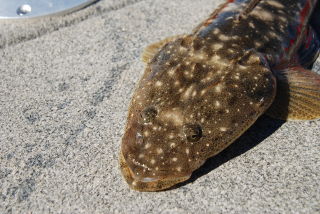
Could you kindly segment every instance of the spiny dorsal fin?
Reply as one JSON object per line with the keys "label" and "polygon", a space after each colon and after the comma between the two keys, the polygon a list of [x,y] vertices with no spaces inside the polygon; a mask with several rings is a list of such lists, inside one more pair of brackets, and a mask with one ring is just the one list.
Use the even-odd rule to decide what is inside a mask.
{"label": "spiny dorsal fin", "polygon": [[320,118],[320,75],[313,72],[305,69],[301,67],[292,67],[279,71],[275,71],[274,73],[277,79],[277,93],[274,101],[270,108],[267,110],[266,114],[274,118],[286,120],[310,120]]}
{"label": "spiny dorsal fin", "polygon": [[166,38],[158,42],[154,43],[153,43],[145,48],[142,54],[142,60],[144,63],[148,63],[155,55],[160,49],[168,43],[182,36],[180,35],[176,36],[174,36]]}

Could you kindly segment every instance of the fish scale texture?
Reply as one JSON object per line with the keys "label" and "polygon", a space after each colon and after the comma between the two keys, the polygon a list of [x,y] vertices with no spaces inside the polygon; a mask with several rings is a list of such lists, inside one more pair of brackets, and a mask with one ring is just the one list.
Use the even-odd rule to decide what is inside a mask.
{"label": "fish scale texture", "polygon": [[[155,193],[141,193],[129,189],[119,170],[118,155],[121,137],[123,133],[128,106],[136,83],[142,75],[144,66],[139,57],[146,45],[172,35],[189,32],[199,23],[206,18],[221,1],[204,0],[194,1],[143,0],[141,1],[102,1],[90,7],[67,16],[24,23],[0,22],[1,35],[0,64],[0,213],[180,213],[317,213],[320,209],[320,146],[319,142],[320,130],[320,120],[283,123],[264,116],[245,134],[226,150],[216,157],[211,159],[195,173],[190,182],[172,190]],[[320,58],[312,69],[320,73]]]}

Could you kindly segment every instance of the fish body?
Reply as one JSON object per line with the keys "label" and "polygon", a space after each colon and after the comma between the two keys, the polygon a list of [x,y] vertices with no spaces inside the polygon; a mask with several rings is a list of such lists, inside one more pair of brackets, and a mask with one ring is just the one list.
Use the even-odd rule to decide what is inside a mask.
{"label": "fish body", "polygon": [[[166,189],[189,178],[194,170],[200,167],[206,160],[222,151],[240,136],[267,110],[271,116],[283,119],[314,119],[320,117],[320,107],[317,103],[320,98],[320,76],[302,68],[312,64],[319,51],[319,43],[316,33],[309,24],[309,18],[317,2],[316,0],[229,0],[216,10],[190,34],[170,38],[148,47],[145,54],[146,68],[133,96],[129,110],[125,133],[122,139],[120,162],[122,173],[131,188],[141,191],[156,191]],[[302,110],[301,101],[308,101],[310,112]],[[296,90],[300,95],[292,94]]]}

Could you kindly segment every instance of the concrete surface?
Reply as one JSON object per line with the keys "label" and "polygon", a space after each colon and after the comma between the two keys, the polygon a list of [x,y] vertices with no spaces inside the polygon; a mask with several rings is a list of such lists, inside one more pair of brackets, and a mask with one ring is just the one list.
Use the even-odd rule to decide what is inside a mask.
{"label": "concrete surface", "polygon": [[[201,169],[196,172],[191,181],[173,190],[155,193],[141,193],[130,190],[121,175],[118,166],[118,152],[125,122],[127,107],[135,85],[143,71],[143,65],[139,58],[144,47],[150,43],[171,35],[188,32],[210,13],[222,1],[202,0],[182,0],[178,1],[160,0],[144,0],[138,1],[120,0],[106,0],[68,16],[41,19],[24,22],[0,21],[0,213],[188,213],[320,213],[320,145],[319,141],[320,129],[320,120],[312,121],[283,123],[263,116],[243,137],[221,154],[207,162]],[[320,60],[318,60],[315,70],[320,71]]]}

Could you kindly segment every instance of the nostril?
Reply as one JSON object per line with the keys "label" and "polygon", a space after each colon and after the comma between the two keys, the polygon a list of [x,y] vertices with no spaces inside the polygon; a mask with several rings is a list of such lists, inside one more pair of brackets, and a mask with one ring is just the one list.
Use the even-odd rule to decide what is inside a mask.
{"label": "nostril", "polygon": [[187,139],[187,141],[191,142],[195,142],[199,141],[202,136],[202,129],[200,125],[196,124],[185,124],[183,127],[183,131]]}
{"label": "nostril", "polygon": [[141,116],[143,120],[144,123],[149,123],[153,121],[157,115],[158,114],[157,109],[153,106],[148,106],[150,107],[146,107],[141,113]]}
{"label": "nostril", "polygon": [[136,135],[136,143],[138,144],[142,144],[143,142],[143,137],[141,133],[140,135],[139,131]]}

